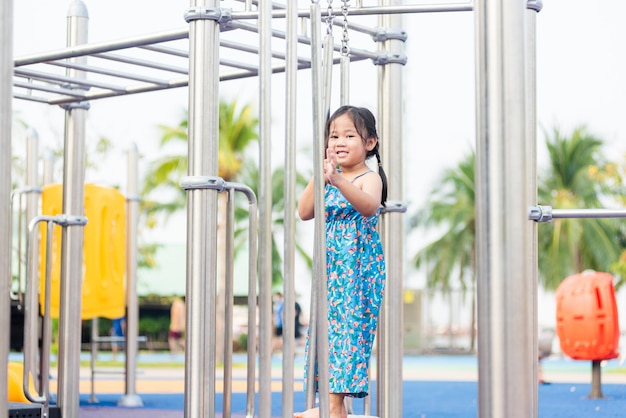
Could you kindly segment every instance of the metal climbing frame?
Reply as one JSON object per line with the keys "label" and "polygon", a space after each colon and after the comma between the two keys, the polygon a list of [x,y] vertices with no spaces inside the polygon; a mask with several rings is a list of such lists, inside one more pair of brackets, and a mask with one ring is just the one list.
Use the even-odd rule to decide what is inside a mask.
{"label": "metal climbing frame", "polygon": [[[259,276],[270,276],[271,191],[270,186],[270,90],[272,73],[311,67],[311,58],[296,57],[291,48],[288,61],[284,52],[272,50],[271,39],[294,37],[293,25],[288,35],[271,27],[274,19],[310,17],[310,10],[298,10],[261,1],[255,11],[247,0],[243,11],[221,8],[218,0],[193,0],[186,16],[190,28],[157,35],[95,45],[87,44],[85,27],[87,16],[83,4],[75,0],[70,7],[69,48],[12,60],[12,0],[0,1],[0,147],[10,150],[12,97],[65,106],[66,120],[64,212],[71,216],[82,216],[84,117],[90,100],[177,87],[189,86],[189,176],[196,177],[217,174],[218,102],[219,81],[258,75],[260,96],[260,190]],[[535,114],[535,15],[541,8],[541,1],[513,2],[486,0],[460,4],[406,5],[394,0],[382,0],[377,6],[365,7],[360,0],[349,16],[378,15],[383,23],[387,17],[426,12],[474,11],[476,37],[477,109],[477,212],[479,364],[479,417],[537,417],[536,338],[536,279],[535,228],[524,211],[536,201],[534,178],[536,121]],[[205,347],[215,347],[215,337],[208,331],[215,320],[216,230],[216,192],[206,189],[188,190],[188,328],[185,417],[214,416],[214,398],[208,394],[215,387],[214,358],[203,356]],[[375,38],[382,47],[375,53],[350,48],[351,60],[372,59],[379,66],[379,122],[382,136],[390,144],[383,153],[390,180],[390,197],[401,200],[401,179],[402,105],[400,63],[385,61],[400,44],[396,40]],[[71,335],[80,317],[80,305],[66,302],[80,300],[78,277],[83,257],[62,258],[68,290],[62,293],[61,350],[58,399],[64,418],[78,415],[78,342]],[[0,223],[0,277],[11,277],[8,265],[10,220],[7,199],[0,199],[5,205]],[[395,214],[388,214],[384,220],[386,250],[402,252],[402,224]],[[401,307],[402,262],[389,263],[389,284],[386,303]],[[259,386],[269,388],[269,336],[260,335]],[[271,323],[271,290],[261,286],[259,295],[261,329]],[[395,387],[379,415],[386,417],[401,417],[401,392]],[[83,235],[78,227],[64,236],[63,254],[79,254]],[[10,195],[10,152],[0,161],[0,195]],[[257,43],[249,46],[227,38],[234,29],[258,33]],[[385,365],[396,372],[383,378],[384,384],[398,383],[402,368],[395,370],[402,355],[391,355]],[[391,329],[401,329],[399,311],[384,308],[382,326],[392,323]],[[259,395],[259,417],[270,417],[270,399],[267,391]],[[251,54],[253,61],[227,61],[222,49]],[[150,53],[182,58],[181,66],[164,66]],[[6,376],[7,347],[0,349],[0,375]],[[8,327],[8,307],[0,310],[0,326]],[[7,410],[6,391],[0,390],[0,411]],[[107,62],[131,66],[134,70],[109,69]],[[188,38],[188,49],[169,45]],[[293,119],[288,118],[287,134],[294,134]],[[310,42],[306,37],[296,36],[299,44]],[[333,9],[332,14],[339,17],[342,11]],[[288,89],[288,96],[295,95],[295,88]],[[116,52],[133,50],[128,56]],[[49,68],[61,68],[56,74]],[[141,68],[140,76],[132,73]]]}

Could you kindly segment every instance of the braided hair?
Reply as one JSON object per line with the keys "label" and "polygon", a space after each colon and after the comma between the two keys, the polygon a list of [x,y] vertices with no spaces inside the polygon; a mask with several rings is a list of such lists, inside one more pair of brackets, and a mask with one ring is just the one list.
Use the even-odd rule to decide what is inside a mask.
{"label": "braided hair", "polygon": [[364,142],[371,137],[377,138],[377,142],[373,149],[367,152],[366,158],[376,157],[377,161],[378,173],[381,176],[382,184],[381,205],[384,206],[387,199],[387,177],[382,165],[379,149],[379,139],[376,128],[376,121],[374,116],[368,108],[345,105],[339,108],[331,115],[327,121],[325,131],[325,147],[327,149],[330,132],[330,127],[333,121],[344,114],[348,114],[354,123],[356,129]]}

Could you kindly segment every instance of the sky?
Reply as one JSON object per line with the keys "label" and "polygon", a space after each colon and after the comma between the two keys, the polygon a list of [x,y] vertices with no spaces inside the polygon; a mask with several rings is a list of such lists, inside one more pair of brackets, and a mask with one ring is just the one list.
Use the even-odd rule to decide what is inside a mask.
{"label": "sky", "polygon": [[[617,161],[626,150],[626,51],[622,42],[626,37],[626,27],[622,21],[626,13],[626,1],[616,0],[591,2],[579,0],[544,0],[542,10],[537,16],[537,105],[539,162],[541,167],[544,133],[557,127],[565,134],[582,125],[606,142],[606,156]],[[475,132],[474,18],[472,12],[405,14],[403,27],[407,32],[403,123],[404,137],[405,199],[411,213],[422,205],[444,169],[453,166],[474,147]],[[187,106],[186,88],[92,101],[87,122],[88,150],[98,137],[108,137],[115,146],[108,161],[101,162],[101,172],[88,173],[88,181],[115,183],[125,189],[125,155],[129,146],[134,142],[142,155],[139,171],[146,170],[148,162],[164,153],[157,146],[160,135],[158,125],[174,126],[180,121]],[[183,16],[190,2],[178,0],[111,0],[107,1],[83,0],[89,12],[89,42],[102,42],[186,27]],[[14,55],[18,57],[65,47],[67,0],[14,1]],[[41,150],[60,147],[63,131],[63,111],[56,107],[16,100],[13,105],[17,116],[39,132]],[[376,68],[369,61],[354,63],[351,70],[351,103],[376,109],[378,96],[375,89],[361,88],[376,82]],[[277,98],[272,109],[273,163],[281,165],[284,130],[284,77],[276,74],[272,80],[272,96]],[[311,143],[310,114],[310,73],[305,71],[299,76],[298,121],[298,149],[303,150]],[[258,106],[258,79],[220,83],[220,97]],[[170,242],[185,243],[183,220],[176,219],[153,238]],[[410,258],[424,241],[411,235],[406,242],[406,259]],[[547,309],[539,316],[550,324],[552,295],[547,295],[542,303]],[[419,287],[423,280],[418,272],[407,271],[407,284]],[[17,129],[14,135],[14,152],[21,152],[24,133]],[[309,167],[311,157],[304,151],[298,154],[298,167]],[[351,46],[361,47],[359,34],[351,34]],[[310,2],[300,0],[298,5],[307,9]],[[364,6],[373,5],[373,1],[363,0]],[[350,21],[361,22],[357,17],[349,17]],[[372,49],[369,42],[363,49]]]}

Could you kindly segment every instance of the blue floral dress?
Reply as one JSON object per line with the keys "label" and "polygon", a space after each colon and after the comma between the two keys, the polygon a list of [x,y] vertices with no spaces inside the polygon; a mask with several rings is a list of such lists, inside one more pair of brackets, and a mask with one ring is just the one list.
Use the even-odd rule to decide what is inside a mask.
{"label": "blue floral dress", "polygon": [[326,214],[327,277],[328,299],[329,379],[329,393],[340,393],[359,398],[367,396],[369,383],[369,363],[377,327],[379,310],[382,302],[385,279],[385,265],[381,241],[377,228],[379,214],[365,218],[349,203],[336,187],[326,184],[325,192]]}

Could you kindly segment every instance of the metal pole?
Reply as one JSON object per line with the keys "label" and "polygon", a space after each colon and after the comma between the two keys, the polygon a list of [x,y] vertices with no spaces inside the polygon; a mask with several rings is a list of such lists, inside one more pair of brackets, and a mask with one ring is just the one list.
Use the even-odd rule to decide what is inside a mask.
{"label": "metal pole", "polygon": [[476,203],[478,326],[478,373],[479,377],[478,416],[485,418],[495,417],[524,418],[535,416],[533,389],[537,382],[533,379],[537,353],[533,346],[534,337],[529,335],[535,316],[531,281],[532,269],[529,265],[532,227],[527,220],[528,192],[519,192],[529,190],[526,105],[525,26],[525,3],[494,0],[478,0],[475,7],[477,98]]}
{"label": "metal pole", "polygon": [[626,209],[554,209],[550,206],[539,205],[529,207],[528,219],[537,221],[538,222],[547,222],[557,218],[626,218]]}
{"label": "metal pole", "polygon": [[[81,338],[79,330],[81,329],[83,262],[83,247],[84,231],[82,225],[73,225],[63,229],[61,251],[61,278],[59,324],[58,403],[63,417],[78,417],[80,386],[80,348]],[[88,103],[79,103],[66,108],[63,186],[63,213],[70,216],[82,217],[84,212],[85,148],[85,122]],[[83,44],[87,42],[88,14],[85,5],[79,0],[75,0],[69,5],[68,16],[68,46]],[[85,78],[85,73],[74,70],[68,70],[68,75],[78,78]],[[81,63],[86,63],[86,57],[74,59]]]}
{"label": "metal pole", "polygon": [[322,172],[324,149],[324,139],[325,111],[324,107],[322,77],[323,73],[321,51],[321,14],[318,2],[311,5],[311,45],[313,89],[312,93],[313,101],[313,125],[314,139],[313,154],[315,191],[314,196],[315,215],[314,222],[314,274],[313,279],[311,317],[315,316],[315,322],[309,325],[315,328],[312,332],[313,338],[309,340],[309,351],[307,385],[307,408],[313,408],[315,400],[316,370],[318,375],[317,383],[319,395],[320,418],[329,418],[329,380],[327,291],[325,220],[324,181]]}
{"label": "metal pole", "polygon": [[[187,252],[186,321],[187,325],[185,355],[185,397],[184,414],[185,418],[215,417],[215,406],[216,336],[215,332],[216,314],[217,256],[217,192],[210,190],[196,189],[187,191]],[[219,39],[218,9],[219,0],[191,0],[191,7],[184,16],[190,25],[189,34],[189,117],[188,140],[188,174],[193,175],[217,175],[218,169],[217,161],[219,133]]]}
{"label": "metal pole", "polygon": [[272,306],[272,215],[271,148],[271,84],[272,70],[271,59],[272,23],[272,2],[266,1],[259,4],[259,36],[260,40],[259,69],[259,112],[259,137],[260,147],[259,170],[259,273],[260,277],[259,296],[259,322],[260,326],[259,341],[259,417],[271,417],[271,372]]}
{"label": "metal pole", "polygon": [[91,320],[91,334],[90,355],[90,394],[89,403],[97,403],[98,400],[95,394],[95,383],[96,365],[96,361],[98,353],[98,349],[99,327],[99,318],[94,316]]}
{"label": "metal pole", "polygon": [[[27,145],[26,156],[27,160],[26,169],[26,190],[28,190],[26,198],[26,216],[25,237],[29,237],[28,224],[38,215],[39,205],[39,195],[42,191],[39,187],[38,174],[38,149],[39,139],[37,133],[34,129],[30,129],[27,138]],[[30,245],[25,262],[32,266],[30,270],[26,267],[25,277],[25,281],[22,282],[22,275],[18,273],[19,281],[18,295],[21,295],[23,283],[27,286],[33,286],[35,296],[39,290],[39,244],[39,229],[36,228],[33,232],[34,236],[33,240],[33,245]],[[24,362],[29,362],[28,366],[29,370],[37,370],[39,375],[39,379],[37,379],[36,388],[42,393],[44,375],[49,375],[49,371],[43,368],[42,350],[24,350],[25,355]],[[39,315],[38,308],[38,303],[35,297],[30,306],[30,310],[32,317],[29,327],[31,331],[40,336],[40,332],[37,324]],[[18,260],[18,265],[21,265],[21,245],[18,246],[20,253]],[[38,354],[40,359],[39,366],[37,369],[37,362]],[[18,231],[21,239],[22,234],[21,227]],[[21,208],[19,213],[21,224]],[[26,356],[26,351],[29,351],[30,355]],[[45,318],[47,322],[51,318]]]}
{"label": "metal pole", "polygon": [[[378,357],[377,382],[380,396],[377,400],[377,415],[384,418],[403,417],[402,398],[403,320],[403,262],[404,247],[403,220],[403,212],[388,212],[382,218],[384,246],[386,255],[387,282],[380,318],[381,333],[378,342]],[[403,65],[396,63],[390,63],[379,67],[379,74],[381,89],[379,100],[380,137],[383,163],[388,179],[388,193],[391,199],[403,200],[403,123],[402,119],[403,109]],[[405,46],[402,40],[390,39],[380,44],[381,48],[389,54],[404,55]],[[379,26],[390,28],[402,28],[404,18],[400,15],[384,15],[379,18]],[[383,0],[383,6],[393,6],[402,2],[396,0]]]}
{"label": "metal pole", "polygon": [[232,405],[232,360],[233,348],[232,344],[233,328],[234,273],[234,248],[235,200],[235,194],[233,189],[227,189],[227,199],[226,212],[223,216],[226,222],[225,231],[225,242],[222,244],[225,246],[224,269],[225,280],[224,287],[224,334],[223,346],[224,350],[223,379],[223,404],[222,413],[224,418],[231,417]]}
{"label": "metal pole", "polygon": [[[537,104],[536,67],[536,16],[540,9],[541,0],[529,0],[526,13],[526,125],[527,173],[529,181],[527,186],[528,202],[537,202],[537,113],[536,108]],[[533,319],[529,324],[528,332],[532,339],[532,348],[537,354],[534,358],[532,372],[533,386],[531,394],[533,405],[532,416],[538,416],[539,347],[538,306],[538,247],[537,226],[532,222],[530,226],[530,237],[528,241],[528,246],[529,285],[531,294]],[[532,6],[539,6],[538,9]]]}
{"label": "metal pole", "polygon": [[[39,205],[39,197],[41,192],[38,173],[38,160],[39,138],[37,132],[33,129],[29,129],[27,137],[26,156],[26,187],[29,191],[26,197],[26,215],[25,228],[26,234],[23,235],[28,237],[28,223],[38,215]],[[30,250],[31,259],[24,262],[28,263],[32,263],[33,267],[37,265],[39,258],[39,246],[33,245]],[[39,269],[33,269],[33,273],[38,273]],[[26,276],[25,280],[30,282],[30,278]],[[21,229],[19,232],[21,237],[22,232]],[[21,264],[21,260],[18,260],[18,264]],[[18,292],[22,292],[20,288]]]}
{"label": "metal pole", "polygon": [[[0,312],[0,328],[6,330],[10,328],[10,295],[12,271],[10,261],[12,256],[11,249],[11,226],[12,216],[10,208],[11,182],[11,171],[12,105],[13,53],[13,0],[0,0],[0,43],[2,47],[0,51],[0,149],[4,150],[0,164],[0,196],[5,197],[1,200],[0,221],[0,289],[0,297],[2,301]],[[9,337],[5,339],[0,345],[0,413],[8,416],[8,400],[7,395],[8,377],[8,357],[10,349]]]}
{"label": "metal pole", "polygon": [[249,205],[248,212],[249,219],[248,238],[248,252],[249,256],[248,265],[248,324],[254,324],[248,327],[247,364],[246,413],[246,418],[254,418],[254,410],[256,374],[256,346],[254,342],[257,340],[256,324],[257,292],[256,288],[257,284],[257,241],[258,225],[257,202],[256,197],[250,188],[243,190],[248,198]]}
{"label": "metal pole", "polygon": [[125,339],[126,343],[125,362],[125,394],[118,402],[119,406],[134,407],[140,407],[144,404],[136,391],[136,381],[139,326],[139,310],[137,292],[137,236],[140,198],[139,191],[139,181],[138,166],[139,154],[136,144],[133,143],[127,153],[127,181],[126,246],[126,322]]}
{"label": "metal pole", "polygon": [[284,195],[284,278],[283,289],[284,299],[282,381],[282,418],[292,418],[294,409],[293,393],[294,389],[295,327],[295,305],[296,301],[295,288],[295,224],[296,202],[295,194],[296,184],[296,146],[297,70],[297,6],[296,2],[287,2],[287,17],[285,70],[286,80],[286,97],[285,156],[284,160],[285,168]]}
{"label": "metal pole", "polygon": [[47,151],[43,161],[43,176],[42,183],[44,186],[53,183],[54,179],[54,169],[55,159],[54,155],[51,151]]}

